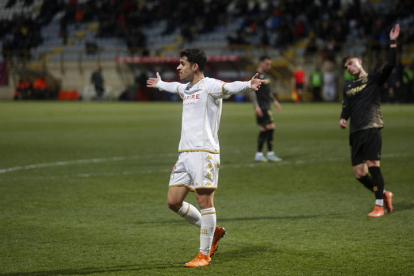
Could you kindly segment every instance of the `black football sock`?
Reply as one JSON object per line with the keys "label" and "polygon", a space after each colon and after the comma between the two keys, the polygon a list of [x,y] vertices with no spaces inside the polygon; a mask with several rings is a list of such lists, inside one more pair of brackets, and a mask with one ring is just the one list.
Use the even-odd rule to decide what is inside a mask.
{"label": "black football sock", "polygon": [[263,147],[264,143],[266,140],[266,134],[265,130],[264,132],[261,131],[258,138],[258,147],[257,151],[260,152],[262,152]]}
{"label": "black football sock", "polygon": [[368,174],[360,178],[357,178],[357,180],[365,186],[368,190],[373,191],[373,188],[375,185],[372,178]]}
{"label": "black football sock", "polygon": [[376,199],[383,199],[384,182],[383,177],[381,172],[380,167],[368,167],[369,171],[372,177],[372,179],[374,183],[373,192],[374,190],[375,194]]}
{"label": "black football sock", "polygon": [[273,150],[273,135],[274,131],[272,128],[271,130],[267,130],[267,142],[268,152],[272,152]]}

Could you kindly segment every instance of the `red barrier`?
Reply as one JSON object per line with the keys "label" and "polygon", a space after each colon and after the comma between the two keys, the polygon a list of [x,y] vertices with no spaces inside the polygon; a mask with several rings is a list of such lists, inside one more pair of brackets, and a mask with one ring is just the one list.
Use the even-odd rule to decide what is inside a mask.
{"label": "red barrier", "polygon": [[78,90],[62,90],[59,92],[58,99],[59,100],[78,100],[79,98],[79,94]]}
{"label": "red barrier", "polygon": [[[178,63],[180,59],[179,57],[118,57],[114,59],[116,63]],[[238,55],[214,55],[212,56],[208,56],[207,59],[210,62],[234,62],[239,61],[241,57]]]}

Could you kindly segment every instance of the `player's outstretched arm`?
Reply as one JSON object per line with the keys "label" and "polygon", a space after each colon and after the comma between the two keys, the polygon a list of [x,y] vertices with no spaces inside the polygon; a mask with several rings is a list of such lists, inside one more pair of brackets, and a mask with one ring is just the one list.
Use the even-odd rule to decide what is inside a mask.
{"label": "player's outstretched arm", "polygon": [[[258,74],[257,74],[249,81],[236,81],[228,83],[226,83],[222,86],[222,90],[223,94],[227,96],[230,95],[238,93],[248,92],[254,90],[252,91],[257,91],[262,83],[266,82],[263,80],[258,79]],[[255,94],[251,96],[255,97]]]}
{"label": "player's outstretched arm", "polygon": [[168,92],[173,93],[178,93],[179,87],[181,83],[177,82],[166,82],[162,81],[160,76],[158,72],[156,73],[157,77],[158,78],[149,78],[147,81],[147,87],[154,88],[158,88],[159,90]]}
{"label": "player's outstretched arm", "polygon": [[147,87],[156,88],[157,88],[156,86],[159,81],[161,81],[161,78],[158,72],[156,73],[157,77],[158,78],[149,78],[147,81]]}

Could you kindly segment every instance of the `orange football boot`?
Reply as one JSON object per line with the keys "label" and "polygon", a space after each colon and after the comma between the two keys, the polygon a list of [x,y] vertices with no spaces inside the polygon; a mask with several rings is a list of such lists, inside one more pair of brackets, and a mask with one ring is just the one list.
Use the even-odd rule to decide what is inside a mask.
{"label": "orange football boot", "polygon": [[209,256],[212,257],[217,250],[219,241],[226,233],[225,228],[222,227],[217,225],[215,229],[215,230],[212,242],[210,251]]}
{"label": "orange football boot", "polygon": [[368,217],[372,217],[371,218],[384,216],[384,208],[380,206],[376,205],[374,209],[371,213],[368,214]]}
{"label": "orange football boot", "polygon": [[384,196],[384,206],[387,213],[392,213],[393,211],[392,201],[393,197],[393,193],[389,191],[385,191]]}
{"label": "orange football boot", "polygon": [[210,256],[206,255],[203,255],[200,251],[199,254],[191,261],[186,263],[185,266],[186,267],[198,267],[209,266],[211,261],[211,260]]}

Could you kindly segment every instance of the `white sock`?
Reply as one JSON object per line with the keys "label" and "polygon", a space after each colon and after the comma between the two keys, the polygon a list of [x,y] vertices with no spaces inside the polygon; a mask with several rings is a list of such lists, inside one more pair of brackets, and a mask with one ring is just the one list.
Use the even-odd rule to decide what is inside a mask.
{"label": "white sock", "polygon": [[201,226],[201,215],[199,211],[194,206],[189,203],[185,202],[183,202],[183,206],[177,211],[177,215],[178,214],[184,218],[192,224],[200,228]]}
{"label": "white sock", "polygon": [[256,156],[259,157],[265,156],[263,154],[263,153],[264,152],[256,152]]}
{"label": "white sock", "polygon": [[383,207],[383,199],[376,199],[375,201],[375,205],[377,205]]}
{"label": "white sock", "polygon": [[268,151],[267,156],[274,155],[274,152],[272,151],[270,152],[269,153]]}
{"label": "white sock", "polygon": [[213,238],[216,225],[216,214],[215,209],[213,206],[212,208],[202,209],[201,212],[201,220],[200,241],[200,252],[205,255],[207,255],[210,253],[211,245]]}

